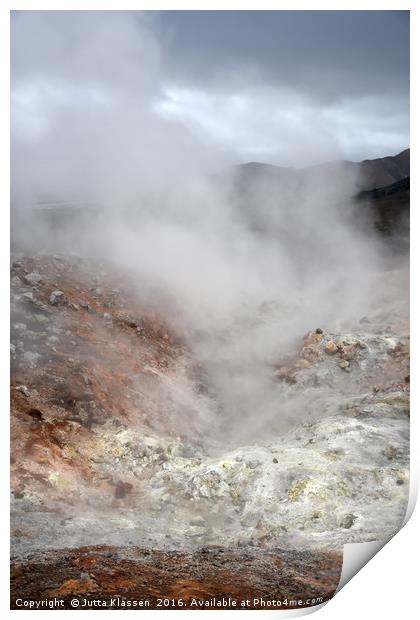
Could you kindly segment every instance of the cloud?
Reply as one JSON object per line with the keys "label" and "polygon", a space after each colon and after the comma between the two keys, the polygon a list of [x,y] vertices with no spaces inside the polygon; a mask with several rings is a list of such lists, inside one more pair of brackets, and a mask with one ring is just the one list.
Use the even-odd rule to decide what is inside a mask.
{"label": "cloud", "polygon": [[207,146],[183,126],[160,118],[153,109],[161,93],[160,51],[147,18],[142,14],[123,12],[40,12],[15,13],[12,22],[12,169],[11,180],[13,200],[20,204],[59,195],[68,199],[96,201],[106,204],[133,200],[139,191],[146,193],[158,184],[163,192],[180,175],[197,174],[203,167],[210,171],[213,166]]}
{"label": "cloud", "polygon": [[409,142],[408,110],[409,47],[408,12],[388,11],[243,11],[83,12],[25,11],[12,14],[12,132],[28,141],[48,132],[67,109],[75,119],[76,112],[102,117],[112,109],[136,123],[136,110],[149,120],[141,130],[148,135],[158,116],[184,135],[184,141],[207,142],[218,155],[241,162],[255,159],[283,165],[306,165],[336,158],[356,160],[393,154],[407,147]]}
{"label": "cloud", "polygon": [[353,160],[378,157],[399,152],[406,146],[408,139],[408,119],[406,113],[406,103],[403,98],[391,105],[372,96],[345,100],[321,105],[298,92],[285,89],[261,88],[244,90],[232,93],[210,93],[206,91],[172,87],[168,88],[156,105],[156,110],[165,118],[182,123],[217,146],[235,152],[237,160],[266,161],[280,165],[302,167],[328,160],[343,158]]}

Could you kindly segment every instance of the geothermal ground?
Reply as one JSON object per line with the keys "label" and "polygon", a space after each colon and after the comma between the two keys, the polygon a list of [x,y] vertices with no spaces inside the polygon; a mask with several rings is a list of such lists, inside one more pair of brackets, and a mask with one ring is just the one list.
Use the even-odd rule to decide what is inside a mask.
{"label": "geothermal ground", "polygon": [[[12,268],[12,608],[17,599],[63,597],[67,607],[72,597],[146,599],[156,608],[160,597],[182,599],[186,607],[198,598],[214,607],[225,596],[233,600],[290,598],[311,606],[332,596],[340,578],[342,547],[344,543],[386,539],[398,530],[404,518],[408,494],[409,407],[408,322],[398,305],[336,328],[311,324],[293,351],[267,367],[267,373],[280,402],[305,411],[286,427],[272,420],[263,438],[223,441],[223,414],[213,386],[206,381],[207,369],[194,356],[185,333],[175,333],[170,308],[165,313],[147,305],[131,282],[109,266],[69,256],[15,256]],[[384,290],[399,274],[389,271],[383,277]]]}

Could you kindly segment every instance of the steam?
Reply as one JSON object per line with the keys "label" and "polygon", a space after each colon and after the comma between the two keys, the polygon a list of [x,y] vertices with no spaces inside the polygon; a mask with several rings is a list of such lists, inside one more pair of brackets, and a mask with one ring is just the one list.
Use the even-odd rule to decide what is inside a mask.
{"label": "steam", "polygon": [[[296,182],[272,183],[268,178],[255,176],[250,186],[242,186],[234,155],[222,143],[218,149],[181,120],[161,115],[165,86],[161,78],[161,52],[151,16],[126,12],[70,12],[27,12],[14,14],[12,26],[12,196],[15,220],[12,233],[16,245],[30,251],[58,251],[105,259],[128,272],[140,298],[146,297],[186,340],[219,401],[221,417],[207,420],[208,432],[227,441],[248,441],[285,428],[292,422],[311,414],[311,396],[280,401],[278,388],[272,378],[272,367],[298,348],[303,334],[316,328],[338,329],[338,325],[357,323],[362,316],[379,311],[395,294],[380,285],[387,255],[377,239],[357,230],[351,219],[352,199],[359,181],[343,166],[337,166],[333,174],[319,169],[305,175],[296,172]],[[83,206],[83,210],[54,231],[28,208],[49,201]]]}

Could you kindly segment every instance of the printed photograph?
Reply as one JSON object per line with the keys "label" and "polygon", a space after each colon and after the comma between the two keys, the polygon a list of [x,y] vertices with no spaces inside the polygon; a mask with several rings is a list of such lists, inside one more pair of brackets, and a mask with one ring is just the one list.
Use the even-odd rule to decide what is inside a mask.
{"label": "printed photograph", "polygon": [[19,10],[11,12],[11,280],[11,610],[97,609],[280,610],[315,607],[332,598],[340,582],[345,544],[390,540],[404,524],[409,492],[409,228],[410,222],[409,11],[172,10],[168,11]]}

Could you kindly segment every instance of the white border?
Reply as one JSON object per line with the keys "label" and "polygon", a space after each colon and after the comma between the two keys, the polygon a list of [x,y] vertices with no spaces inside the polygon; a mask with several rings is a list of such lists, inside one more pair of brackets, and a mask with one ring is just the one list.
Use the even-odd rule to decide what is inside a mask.
{"label": "white border", "polygon": [[[9,142],[6,138],[9,134],[10,107],[9,102],[9,10],[146,10],[280,10],[411,10],[411,53],[412,65],[419,56],[419,50],[415,51],[419,37],[418,18],[414,2],[405,2],[400,7],[395,0],[378,2],[354,0],[350,3],[324,2],[272,2],[230,1],[194,2],[113,0],[75,0],[71,2],[63,0],[38,1],[27,1],[3,2],[0,8],[0,43],[2,55],[0,66],[2,78],[1,117],[3,142],[0,161],[2,200],[0,227],[1,274],[5,301],[0,306],[2,311],[1,350],[4,358],[0,375],[3,398],[2,417],[3,464],[1,469],[4,498],[9,497],[9,427],[8,422],[9,400],[6,396],[9,392],[9,332],[9,312],[6,295],[9,279],[9,172]],[[419,542],[419,509],[402,532],[398,533],[385,547],[352,581],[352,585],[344,589],[322,609],[320,618],[352,618],[356,616],[366,619],[371,614],[384,619],[393,617],[410,618],[417,606],[417,582],[418,566],[415,542]],[[412,382],[412,399],[410,499],[407,519],[412,512],[417,497],[419,464],[418,450],[419,442],[419,425],[417,421],[418,392],[416,382]],[[0,608],[6,616],[21,617],[31,612],[23,611],[9,611],[9,559],[8,502],[4,501],[6,505],[2,512],[5,525],[2,529],[3,536],[1,574],[2,595],[0,599]],[[412,213],[412,282],[411,305],[413,318],[417,308],[418,287],[414,283],[415,267],[418,263],[418,215],[417,202],[418,192],[416,176],[412,175],[411,193]],[[418,337],[417,324],[414,319],[412,323],[413,355],[411,376],[417,378],[417,353]],[[411,81],[411,106],[413,110],[420,110],[415,77],[416,70],[412,66]],[[141,611],[142,618],[159,613],[161,618],[173,615],[176,611]],[[411,135],[416,136],[418,112],[411,117],[412,127]],[[319,608],[312,608],[308,610],[288,611],[288,615],[302,615]],[[411,149],[411,166],[415,171],[417,162],[416,151]],[[235,612],[216,611],[217,618],[225,619]],[[188,610],[188,616],[210,614],[214,612]],[[121,613],[106,610],[106,618],[111,620]],[[246,611],[247,617],[260,617],[260,611]],[[271,617],[283,615],[281,611],[264,611]],[[103,611],[89,611],[98,617]],[[70,610],[57,613],[69,614]],[[359,566],[363,563],[359,555]]]}

